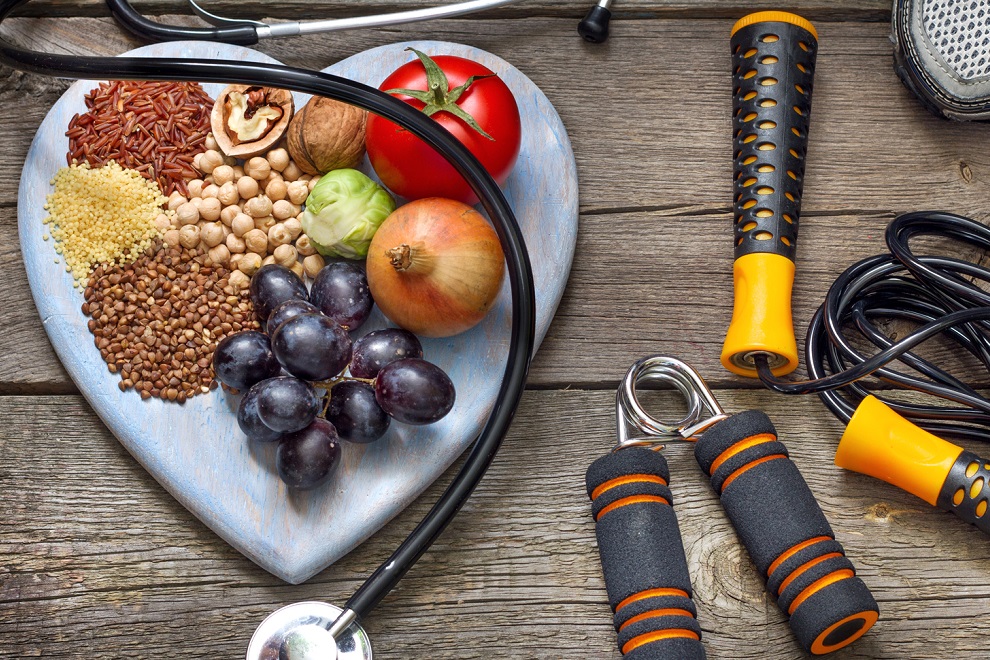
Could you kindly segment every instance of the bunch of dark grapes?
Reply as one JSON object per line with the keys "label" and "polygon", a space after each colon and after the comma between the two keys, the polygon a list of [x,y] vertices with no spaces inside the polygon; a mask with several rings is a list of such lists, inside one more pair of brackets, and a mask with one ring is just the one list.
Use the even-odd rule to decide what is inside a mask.
{"label": "bunch of dark grapes", "polygon": [[343,261],[327,265],[317,276],[310,291],[290,269],[274,264],[262,267],[251,280],[250,291],[256,314],[266,332],[246,331],[227,336],[214,351],[214,368],[219,381],[231,388],[245,391],[236,416],[240,428],[250,439],[261,442],[277,442],[276,465],[279,476],[290,488],[310,489],[327,483],[340,460],[340,440],[369,444],[384,435],[393,419],[406,424],[430,424],[444,417],[453,406],[456,391],[444,370],[424,360],[422,346],[413,333],[397,328],[378,329],[353,342],[349,333],[365,323],[374,305],[363,269]]}

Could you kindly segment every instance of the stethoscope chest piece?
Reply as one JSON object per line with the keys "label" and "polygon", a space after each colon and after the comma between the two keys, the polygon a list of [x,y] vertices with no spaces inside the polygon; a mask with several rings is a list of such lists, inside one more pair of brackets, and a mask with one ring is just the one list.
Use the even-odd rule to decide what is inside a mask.
{"label": "stethoscope chest piece", "polygon": [[329,630],[344,610],[321,601],[305,601],[292,604],[277,610],[268,616],[256,630],[249,644],[245,660],[372,660],[373,656],[369,637],[363,628],[355,621],[339,634],[336,641]]}

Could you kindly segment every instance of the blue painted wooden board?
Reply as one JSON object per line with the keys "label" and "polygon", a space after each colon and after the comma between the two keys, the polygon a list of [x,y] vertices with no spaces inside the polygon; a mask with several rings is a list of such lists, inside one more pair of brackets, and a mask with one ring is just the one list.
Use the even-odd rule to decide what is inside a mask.
{"label": "blue painted wooden board", "polygon": [[[54,348],[81,392],[121,443],[178,500],[231,545],[270,572],[291,583],[303,582],[351,550],[405,507],[453,462],[477,436],[494,401],[508,349],[510,300],[507,283],[490,315],[477,327],[451,339],[424,340],[425,357],[448,371],[458,392],[453,411],[442,422],[422,428],[394,423],[386,436],[372,445],[345,445],[341,468],[327,487],[314,492],[290,493],[274,473],[274,447],[248,442],[235,425],[237,398],[218,391],[194,397],[183,405],[156,400],[142,401],[132,390],[123,394],[98,353],[81,311],[82,296],[56,259],[53,243],[44,241],[44,204],[54,172],[66,163],[67,139],[63,134],[73,113],[85,111],[83,97],[97,83],[82,81],[73,84],[45,118],[30,148],[19,187],[18,214],[20,240],[33,297]],[[324,70],[376,86],[395,68],[414,57],[403,49],[410,45],[429,54],[453,54],[478,60],[503,77],[518,101],[524,126],[521,155],[504,190],[525,233],[537,286],[537,340],[543,339],[559,302],[570,269],[577,232],[578,204],[576,168],[568,137],[552,104],[528,78],[503,60],[478,49],[451,43],[420,41],[383,46],[363,52]],[[273,62],[266,55],[241,47],[199,42],[179,42],[142,47],[127,54],[145,57],[192,57]],[[385,320],[376,312],[363,331],[385,326]],[[206,85],[207,92],[215,96],[222,86]],[[296,107],[301,108],[308,97],[297,94]]]}

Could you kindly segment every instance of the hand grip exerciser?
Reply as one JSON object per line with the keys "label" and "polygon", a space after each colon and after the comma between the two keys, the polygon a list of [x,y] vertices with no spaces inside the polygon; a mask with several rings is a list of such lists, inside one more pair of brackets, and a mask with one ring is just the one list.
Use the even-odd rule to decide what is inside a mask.
{"label": "hand grip exerciser", "polygon": [[[696,440],[695,457],[710,479],[729,518],[767,584],[767,589],[787,616],[797,640],[809,652],[820,655],[842,648],[862,636],[877,621],[879,609],[868,588],[857,575],[814,497],[766,415],[756,410],[727,416],[697,373],[683,362],[666,356],[652,356],[636,362],[625,376],[617,394],[617,448],[594,462],[587,472],[586,483],[592,506],[606,586],[622,653],[632,660],[691,660],[705,657],[680,533],[673,508],[666,460],[651,445],[680,440]],[[672,384],[687,398],[688,414],[682,421],[669,425],[647,414],[636,399],[636,385],[647,380]]]}
{"label": "hand grip exerciser", "polygon": [[990,535],[990,517],[987,513],[990,496],[990,461],[936,436],[922,429],[898,414],[883,402],[871,395],[864,398],[855,411],[840,441],[835,458],[835,465],[883,480],[919,497],[932,505],[955,514]]}
{"label": "hand grip exerciser", "polygon": [[731,35],[733,74],[734,242],[734,308],[721,356],[723,366],[735,373],[756,378],[753,354],[767,354],[774,375],[787,375],[799,365],[791,309],[791,296],[795,267],[795,259],[818,36],[810,21],[786,12],[769,11],[752,14],[737,21]]}

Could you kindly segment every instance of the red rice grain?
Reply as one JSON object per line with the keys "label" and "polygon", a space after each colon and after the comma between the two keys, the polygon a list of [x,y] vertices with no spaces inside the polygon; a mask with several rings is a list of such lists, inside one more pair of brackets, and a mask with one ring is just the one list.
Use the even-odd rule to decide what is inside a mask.
{"label": "red rice grain", "polygon": [[145,178],[157,181],[165,197],[176,191],[187,195],[186,179],[197,175],[191,166],[194,155],[204,151],[206,135],[210,130],[210,114],[214,103],[198,83],[113,81],[102,83],[85,97],[87,112],[73,117],[65,134],[69,139],[68,163],[86,161],[95,169],[114,159],[122,166],[139,170]]}

